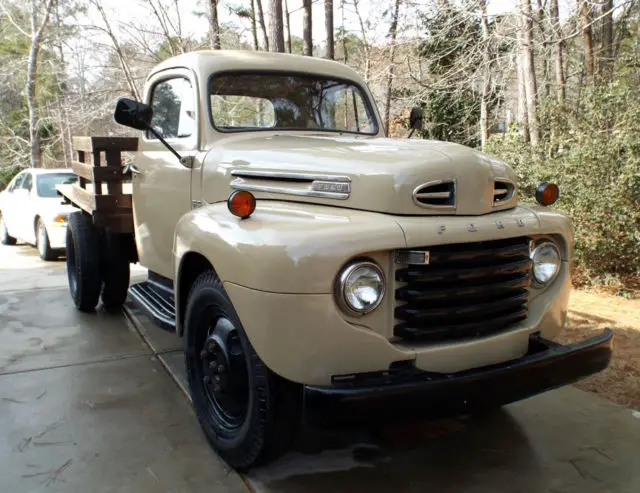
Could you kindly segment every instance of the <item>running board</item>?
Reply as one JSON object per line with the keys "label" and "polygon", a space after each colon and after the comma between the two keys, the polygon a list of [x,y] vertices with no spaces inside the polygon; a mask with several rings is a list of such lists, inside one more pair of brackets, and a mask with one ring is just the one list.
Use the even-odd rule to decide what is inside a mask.
{"label": "running board", "polygon": [[131,285],[128,292],[135,303],[138,306],[153,320],[154,324],[163,329],[168,331],[175,332],[176,325],[175,318],[175,304],[173,290],[160,280],[156,281],[154,276],[150,273],[149,280]]}

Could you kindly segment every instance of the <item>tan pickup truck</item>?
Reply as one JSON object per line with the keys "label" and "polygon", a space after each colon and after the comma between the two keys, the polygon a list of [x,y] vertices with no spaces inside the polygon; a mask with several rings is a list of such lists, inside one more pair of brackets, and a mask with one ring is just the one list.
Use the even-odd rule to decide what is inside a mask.
{"label": "tan pickup truck", "polygon": [[[67,233],[69,289],[79,310],[94,310],[100,299],[107,308],[120,308],[128,293],[162,327],[181,335],[193,404],[204,432],[215,449],[234,467],[242,469],[271,460],[289,449],[301,422],[363,423],[367,420],[414,419],[497,406],[574,382],[606,368],[611,358],[612,333],[608,330],[588,340],[565,346],[551,342],[563,328],[567,314],[573,246],[572,228],[567,216],[548,207],[559,197],[556,185],[541,183],[535,205],[519,203],[516,176],[507,164],[475,150],[449,142],[386,138],[371,92],[357,73],[340,63],[303,56],[250,52],[202,51],[171,58],[155,67],[147,78],[142,102],[120,98],[115,111],[116,122],[140,131],[139,138],[77,138],[79,183],[60,192],[81,210],[70,215]],[[129,262],[138,262],[149,270],[149,280],[129,287]],[[120,154],[135,150],[133,161],[122,168]],[[420,111],[412,111],[411,129],[421,125]],[[122,192],[122,177],[130,179],[131,195]]]}

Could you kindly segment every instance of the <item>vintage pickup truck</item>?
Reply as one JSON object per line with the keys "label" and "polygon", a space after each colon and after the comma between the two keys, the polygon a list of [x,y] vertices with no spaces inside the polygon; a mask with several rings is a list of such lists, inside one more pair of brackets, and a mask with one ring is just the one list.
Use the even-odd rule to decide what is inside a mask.
{"label": "vintage pickup truck", "polygon": [[[59,190],[79,210],[70,215],[67,231],[67,268],[71,295],[79,310],[94,310],[99,303],[118,310],[129,294],[160,326],[182,336],[190,390],[196,414],[210,443],[229,464],[241,470],[273,459],[288,449],[304,419],[321,424],[398,418],[405,420],[498,406],[580,380],[607,367],[613,349],[610,329],[590,339],[564,346],[552,342],[565,325],[574,241],[568,217],[548,207],[558,199],[558,186],[541,182],[534,205],[519,203],[515,172],[505,163],[470,148],[448,142],[386,138],[372,94],[358,74],[341,63],[296,55],[239,51],[201,51],[170,58],[154,68],[145,82],[144,101],[118,100],[114,120],[141,132],[139,138],[88,137],[75,139],[77,184]],[[149,270],[149,280],[129,286],[129,262],[138,262]],[[133,160],[123,167],[121,154],[135,150]],[[420,126],[420,113],[414,111],[411,126]],[[123,180],[130,180],[131,194],[123,193]]]}

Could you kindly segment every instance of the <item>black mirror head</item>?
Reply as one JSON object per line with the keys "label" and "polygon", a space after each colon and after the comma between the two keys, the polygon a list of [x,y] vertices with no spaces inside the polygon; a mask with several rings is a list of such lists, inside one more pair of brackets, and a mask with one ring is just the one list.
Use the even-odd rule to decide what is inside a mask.
{"label": "black mirror head", "polygon": [[153,115],[153,111],[151,107],[143,103],[127,98],[119,98],[117,102],[114,114],[114,118],[117,123],[126,126],[139,130],[146,130],[149,128]]}
{"label": "black mirror head", "polygon": [[418,107],[412,107],[410,114],[410,128],[414,130],[421,129],[423,124],[423,112],[422,108]]}

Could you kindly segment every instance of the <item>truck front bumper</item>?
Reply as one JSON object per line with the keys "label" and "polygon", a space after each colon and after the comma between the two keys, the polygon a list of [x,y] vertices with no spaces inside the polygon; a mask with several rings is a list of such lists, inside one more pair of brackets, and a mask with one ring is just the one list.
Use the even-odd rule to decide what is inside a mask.
{"label": "truck front bumper", "polygon": [[308,422],[317,424],[360,423],[371,420],[377,422],[399,420],[403,421],[431,417],[450,416],[506,404],[575,382],[607,368],[611,359],[613,344],[613,332],[606,328],[602,334],[580,342],[563,346],[534,335],[530,336],[529,351],[519,359],[503,363],[450,374],[423,372],[409,366],[381,373],[349,375],[341,378],[341,382],[330,386],[305,386],[305,415]]}

